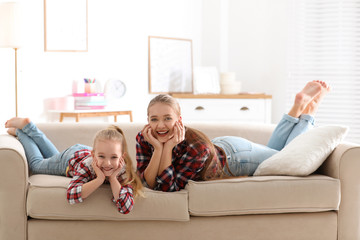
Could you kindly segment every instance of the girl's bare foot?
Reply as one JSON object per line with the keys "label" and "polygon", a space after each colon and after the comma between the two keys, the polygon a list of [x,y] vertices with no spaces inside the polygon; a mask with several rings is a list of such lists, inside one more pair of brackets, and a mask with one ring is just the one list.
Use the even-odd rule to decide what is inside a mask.
{"label": "girl's bare foot", "polygon": [[13,136],[16,136],[16,128],[9,128],[7,131],[7,133]]}
{"label": "girl's bare foot", "polygon": [[297,118],[298,117],[302,114],[308,105],[316,96],[320,94],[322,89],[322,85],[317,81],[310,81],[312,82],[308,82],[301,92],[297,93],[295,99],[293,107],[291,109],[288,114],[289,115]]}
{"label": "girl's bare foot", "polygon": [[29,122],[30,124],[30,119],[28,118],[21,118],[15,117],[10,119],[5,123],[5,127],[8,128],[16,128],[21,129],[27,125]]}
{"label": "girl's bare foot", "polygon": [[315,97],[313,99],[307,106],[304,110],[302,114],[314,115],[316,113],[321,101],[326,94],[331,91],[331,87],[323,81],[316,80],[315,82],[318,82],[321,86],[322,88],[320,94],[319,94]]}

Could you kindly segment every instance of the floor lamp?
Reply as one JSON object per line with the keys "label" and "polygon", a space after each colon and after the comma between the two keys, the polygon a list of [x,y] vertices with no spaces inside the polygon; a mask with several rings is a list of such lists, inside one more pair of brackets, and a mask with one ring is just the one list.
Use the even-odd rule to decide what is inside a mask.
{"label": "floor lamp", "polygon": [[18,110],[17,77],[17,51],[20,46],[21,36],[20,37],[21,32],[20,27],[21,29],[21,22],[20,3],[16,2],[5,2],[0,4],[0,48],[13,48],[15,51],[15,112],[18,117]]}

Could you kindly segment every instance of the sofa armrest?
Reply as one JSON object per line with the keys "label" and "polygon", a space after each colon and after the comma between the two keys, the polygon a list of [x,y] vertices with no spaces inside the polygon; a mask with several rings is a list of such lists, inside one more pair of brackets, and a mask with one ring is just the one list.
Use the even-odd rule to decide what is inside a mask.
{"label": "sofa armrest", "polygon": [[26,197],[28,185],[28,166],[23,147],[19,141],[15,137],[8,135],[0,135],[0,224],[0,239],[26,239],[27,218],[26,209]]}
{"label": "sofa armrest", "polygon": [[338,240],[351,239],[360,239],[360,166],[360,145],[349,143],[342,143],[337,147],[320,168],[320,172],[331,177],[339,179],[341,183],[341,201],[338,214]]}

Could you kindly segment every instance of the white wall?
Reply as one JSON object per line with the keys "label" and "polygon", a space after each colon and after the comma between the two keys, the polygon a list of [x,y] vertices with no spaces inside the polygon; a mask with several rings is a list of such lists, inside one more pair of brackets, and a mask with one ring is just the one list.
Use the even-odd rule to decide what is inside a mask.
{"label": "white wall", "polygon": [[[216,65],[220,71],[227,71],[236,72],[236,76],[237,80],[242,82],[242,90],[250,92],[264,92],[273,96],[272,122],[278,122],[284,112],[286,112],[285,96],[286,86],[287,68],[286,64],[287,50],[288,27],[287,23],[289,3],[291,1],[285,0],[253,0],[249,1],[229,0],[208,0],[204,7],[203,21],[207,23],[203,27],[203,41],[202,64],[207,65]],[[221,9],[225,6],[227,10]],[[223,23],[227,23],[227,27]],[[224,53],[224,50],[229,52]]]}
{"label": "white wall", "polygon": [[[273,95],[273,120],[276,121],[284,110],[281,100],[284,92],[286,45],[286,29],[287,5],[286,0],[251,0],[246,1],[230,0],[136,0],[132,1],[116,0],[88,0],[89,48],[88,53],[58,53],[44,52],[44,27],[43,0],[28,0],[23,2],[25,11],[24,15],[26,22],[24,45],[18,52],[19,84],[19,116],[28,116],[37,121],[45,121],[50,118],[44,106],[44,100],[55,97],[62,97],[71,93],[73,80],[87,77],[94,78],[103,83],[110,78],[119,78],[127,84],[127,92],[120,104],[125,108],[133,110],[134,121],[146,121],[146,105],[152,96],[148,94],[148,36],[163,36],[193,39],[193,50],[194,66],[216,66],[222,71],[236,71],[238,80],[242,81],[244,91],[263,92]],[[1,112],[0,121],[3,122],[14,114],[12,103],[8,100],[13,91],[9,83],[14,82],[13,69],[14,60],[11,49],[0,49]],[[228,29],[223,28],[228,23]]]}
{"label": "white wall", "polygon": [[287,68],[286,64],[287,50],[288,25],[287,24],[289,0],[258,0],[248,1],[250,4],[242,4],[241,1],[232,0],[229,7],[230,13],[229,27],[231,30],[229,34],[229,68],[233,70],[237,73],[238,78],[242,83],[243,88],[250,92],[264,92],[273,96],[273,102],[272,121],[276,123],[279,121],[282,115],[286,110],[285,99]]}

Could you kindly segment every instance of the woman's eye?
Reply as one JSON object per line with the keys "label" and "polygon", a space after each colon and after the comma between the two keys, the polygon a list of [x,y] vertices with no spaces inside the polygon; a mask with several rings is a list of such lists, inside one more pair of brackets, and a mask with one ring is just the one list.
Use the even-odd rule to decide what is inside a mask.
{"label": "woman's eye", "polygon": [[166,119],[165,117],[165,120],[170,121],[173,119],[171,117],[167,117]]}
{"label": "woman's eye", "polygon": [[156,122],[158,120],[156,119],[151,119],[151,122]]}

